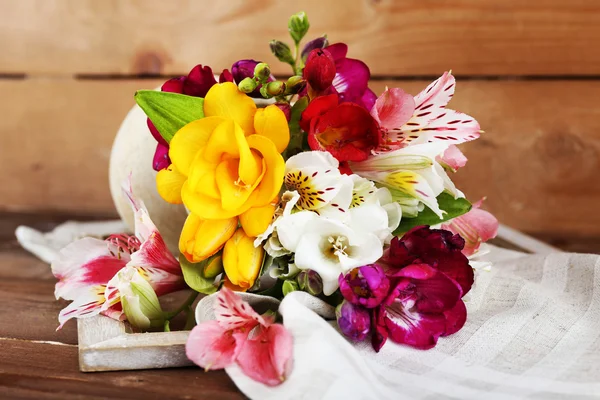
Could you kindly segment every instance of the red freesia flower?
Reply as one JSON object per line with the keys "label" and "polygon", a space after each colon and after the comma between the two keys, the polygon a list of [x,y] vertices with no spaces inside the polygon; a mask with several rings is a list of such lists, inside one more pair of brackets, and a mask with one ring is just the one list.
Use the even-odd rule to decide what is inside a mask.
{"label": "red freesia flower", "polygon": [[368,157],[371,151],[380,144],[380,131],[377,123],[367,110],[354,103],[339,103],[338,95],[333,94],[316,98],[311,102],[302,115],[300,123],[301,128],[308,133],[308,143],[312,150],[328,151],[341,162],[352,161],[363,161]]}

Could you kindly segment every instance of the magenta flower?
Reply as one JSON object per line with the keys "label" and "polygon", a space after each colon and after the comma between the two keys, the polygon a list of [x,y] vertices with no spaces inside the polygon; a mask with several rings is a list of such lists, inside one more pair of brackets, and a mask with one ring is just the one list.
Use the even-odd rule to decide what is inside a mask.
{"label": "magenta flower", "polygon": [[200,367],[210,370],[222,369],[234,363],[238,364],[244,373],[253,379],[270,386],[275,386],[284,382],[291,372],[292,367],[293,337],[283,325],[274,323],[272,316],[261,316],[252,309],[250,305],[229,289],[224,287],[216,294],[217,298],[215,309],[216,320],[206,321],[196,326],[190,333],[186,346],[186,356]]}
{"label": "magenta flower", "polygon": [[[231,70],[231,74],[233,78],[235,83],[238,84],[244,79],[248,77],[253,77],[255,68],[261,61],[257,61],[252,59],[244,59],[236,62],[232,65]],[[258,85],[256,89],[252,92],[248,94],[251,97],[258,98],[262,98],[262,95],[260,93],[260,89],[262,85]],[[270,82],[275,81],[275,78],[272,74],[267,81]]]}
{"label": "magenta flower", "polygon": [[[217,83],[215,79],[211,68],[207,66],[197,65],[190,72],[187,76],[182,76],[170,79],[161,86],[161,91],[166,92],[177,93],[197,97],[204,97],[210,88]],[[158,143],[153,160],[153,169],[159,171],[168,167],[171,163],[168,153],[169,145],[160,134],[150,119],[147,119],[147,124],[151,133]],[[224,70],[222,75],[226,74]]]}
{"label": "magenta flower", "polygon": [[376,264],[372,264],[353,269],[345,275],[340,275],[339,280],[340,289],[342,294],[350,303],[368,308],[373,308],[379,305],[388,294],[390,287],[390,283],[382,268]]}
{"label": "magenta flower", "polygon": [[490,213],[480,208],[484,199],[473,204],[473,208],[467,213],[442,224],[442,228],[446,229],[461,236],[465,241],[465,246],[462,251],[464,255],[469,256],[473,255],[478,251],[481,244],[496,237],[499,225],[499,221]]}
{"label": "magenta flower", "polygon": [[435,346],[439,337],[450,335],[461,329],[466,320],[466,308],[461,298],[470,290],[473,283],[473,271],[466,256],[461,252],[464,246],[464,241],[460,236],[444,230],[432,230],[427,226],[413,228],[400,239],[394,238],[377,266],[369,266],[357,268],[340,280],[341,293],[349,304],[356,304],[347,315],[361,315],[356,317],[342,320],[345,325],[342,331],[365,338],[358,333],[364,328],[364,311],[371,317],[370,326],[372,345],[378,352],[388,339],[417,348],[426,349]]}
{"label": "magenta flower", "polygon": [[377,98],[373,91],[368,88],[368,82],[370,78],[370,71],[367,65],[362,61],[346,57],[348,49],[347,45],[343,43],[336,43],[325,48],[331,55],[334,60],[336,73],[333,82],[333,86],[340,97],[341,102],[352,102],[362,106],[368,110],[371,110]]}
{"label": "magenta flower", "polygon": [[341,331],[345,336],[354,341],[363,341],[368,335],[371,328],[371,316],[368,310],[358,305],[352,304],[351,302],[344,300],[336,309],[337,322]]}

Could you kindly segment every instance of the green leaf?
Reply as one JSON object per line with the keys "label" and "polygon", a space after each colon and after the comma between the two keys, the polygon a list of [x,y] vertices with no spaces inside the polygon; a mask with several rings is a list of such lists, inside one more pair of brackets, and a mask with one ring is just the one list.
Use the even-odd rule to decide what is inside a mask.
{"label": "green leaf", "polygon": [[198,292],[205,294],[210,294],[217,291],[217,287],[213,283],[215,278],[207,278],[203,276],[204,265],[205,261],[198,263],[191,263],[182,255],[180,255],[179,260],[185,281],[188,286]]}
{"label": "green leaf", "polygon": [[402,218],[399,227],[394,231],[394,235],[399,235],[408,231],[416,226],[425,225],[436,225],[464,214],[471,209],[471,203],[464,198],[455,199],[452,195],[444,192],[437,197],[439,207],[446,212],[441,220],[432,210],[427,207],[414,218]]}
{"label": "green leaf", "polygon": [[137,103],[153,123],[163,138],[169,143],[176,132],[184,126],[193,121],[204,118],[204,110],[203,112],[204,99],[197,97],[174,93],[149,90],[141,90],[136,92],[134,97]]}

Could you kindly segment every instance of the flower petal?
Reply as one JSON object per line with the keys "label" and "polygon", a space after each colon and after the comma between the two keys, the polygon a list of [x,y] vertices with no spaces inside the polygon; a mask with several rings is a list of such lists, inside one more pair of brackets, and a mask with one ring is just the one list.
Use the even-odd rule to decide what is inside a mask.
{"label": "flower petal", "polygon": [[445,151],[442,156],[438,157],[438,160],[456,172],[460,168],[464,167],[467,162],[467,158],[456,145],[451,145]]}
{"label": "flower petal", "polygon": [[205,147],[215,128],[220,124],[226,120],[220,117],[206,117],[189,123],[176,132],[170,143],[169,155],[175,166],[183,175],[188,176],[190,173],[190,167],[198,152]]}
{"label": "flower petal", "polygon": [[56,260],[51,265],[53,275],[58,279],[55,289],[55,297],[74,301],[79,295],[82,289],[94,287],[98,285],[105,285],[130,259],[129,253],[125,252],[117,254],[117,250],[114,246],[110,247],[108,242],[88,237],[71,243],[61,250]]}
{"label": "flower petal", "polygon": [[254,119],[254,126],[256,134],[269,138],[275,145],[278,152],[281,153],[286,149],[290,139],[288,122],[284,113],[280,108],[275,105],[270,105],[268,106],[257,110]]}
{"label": "flower petal", "polygon": [[254,339],[248,340],[244,343],[240,352],[237,358],[237,363],[246,375],[255,380],[263,383],[269,386],[276,386],[284,382],[291,372],[293,359],[293,338],[290,332],[283,326],[279,324],[274,324],[265,329]]}
{"label": "flower petal", "polygon": [[285,171],[285,162],[272,141],[265,137],[260,135],[251,135],[246,138],[251,149],[259,152],[263,159],[263,170],[264,176],[260,179],[260,183],[255,190],[257,194],[252,205],[260,207],[268,204],[278,195],[283,183],[283,179]]}
{"label": "flower petal", "polygon": [[249,330],[257,325],[261,325],[265,326],[269,325],[265,319],[261,316],[246,302],[238,295],[226,287],[224,287],[216,294],[217,298],[214,308],[216,319],[223,328],[227,330],[241,329],[245,329]]}
{"label": "flower petal", "polygon": [[479,208],[479,203],[475,203],[469,212],[459,217],[452,219],[447,223],[442,225],[443,228],[460,235],[465,241],[465,247],[462,254],[469,256],[477,252],[481,244],[495,237],[496,237],[499,224],[498,220],[490,213]]}
{"label": "flower petal", "polygon": [[410,304],[406,304],[399,299],[395,299],[391,304],[383,306],[383,318],[391,340],[397,343],[406,344],[413,347],[421,349],[428,349],[434,347],[439,337],[445,333],[446,323],[443,314],[431,314],[421,313],[411,310]]}
{"label": "flower petal", "polygon": [[91,285],[87,287],[80,287],[70,291],[74,301],[62,310],[60,311],[58,319],[59,323],[57,330],[61,329],[67,321],[73,318],[82,318],[91,317],[99,314],[105,299],[104,295],[105,285]]}
{"label": "flower petal", "polygon": [[227,82],[225,83],[215,84],[208,92],[204,100],[204,112],[206,117],[217,116],[233,120],[240,126],[246,135],[254,134],[254,115],[257,109],[253,100],[245,94],[239,91],[235,83]]}
{"label": "flower petal", "polygon": [[462,300],[459,300],[453,308],[444,312],[444,316],[446,319],[446,328],[444,334],[441,336],[447,336],[457,332],[463,327],[466,321],[467,315],[467,310],[465,304]]}
{"label": "flower petal", "polygon": [[240,215],[240,222],[242,227],[248,236],[252,237],[256,237],[264,233],[272,222],[276,207],[272,204],[268,204],[265,206],[252,208]]}
{"label": "flower petal", "polygon": [[168,168],[163,169],[158,172],[156,178],[156,184],[159,195],[167,202],[173,204],[182,204],[181,193],[181,189],[187,178],[177,170],[172,163]]}
{"label": "flower petal", "polygon": [[216,321],[206,321],[193,328],[189,335],[186,345],[186,356],[197,365],[207,370],[213,370],[225,368],[233,363],[237,357],[240,349],[231,331],[222,326]]}
{"label": "flower petal", "polygon": [[179,245],[179,249],[189,262],[196,263],[202,261],[219,251],[234,233],[237,227],[238,221],[236,217],[232,218],[220,220],[206,220],[199,217],[193,211],[187,217],[180,236]]}
{"label": "flower petal", "polygon": [[382,127],[389,130],[403,126],[412,117],[415,107],[414,97],[406,93],[402,89],[396,88],[386,89],[382,95],[378,97],[374,107],[371,110],[371,114],[379,123]]}
{"label": "flower petal", "polygon": [[264,260],[264,248],[254,246],[254,239],[248,236],[241,227],[236,232],[226,243],[223,250],[223,264],[225,272],[232,284],[247,289],[251,288],[254,284],[257,278]]}

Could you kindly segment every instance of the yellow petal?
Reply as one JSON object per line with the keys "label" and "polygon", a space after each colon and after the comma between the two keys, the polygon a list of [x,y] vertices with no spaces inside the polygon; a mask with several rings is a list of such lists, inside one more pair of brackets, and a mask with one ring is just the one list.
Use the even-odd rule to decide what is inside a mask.
{"label": "yellow petal", "polygon": [[156,180],[157,190],[159,194],[166,202],[174,204],[182,204],[181,189],[187,178],[183,175],[172,164],[167,168],[162,170],[157,173]]}
{"label": "yellow petal", "polygon": [[261,170],[260,168],[261,164],[258,155],[252,153],[241,128],[237,124],[232,121],[228,120],[219,125],[211,136],[204,151],[204,159],[212,163],[218,163],[225,159],[235,158],[240,160],[239,167],[239,171],[235,173],[240,177],[243,183],[247,185],[253,185],[260,174]]}
{"label": "yellow petal", "polygon": [[217,84],[213,85],[206,95],[204,101],[204,113],[206,117],[217,116],[234,120],[242,129],[246,135],[254,134],[254,115],[256,111],[256,106],[253,100],[245,94],[239,91],[236,85],[230,82],[225,83]]}
{"label": "yellow petal", "polygon": [[253,205],[259,207],[269,204],[272,199],[278,195],[281,189],[285,172],[285,161],[271,140],[261,135],[252,135],[247,138],[249,146],[260,153],[263,158],[265,166],[264,174],[256,190],[258,194]]}
{"label": "yellow petal", "polygon": [[264,256],[264,251],[262,247],[254,247],[254,238],[247,236],[243,229],[239,228],[231,238],[226,242],[223,252],[223,263],[225,272],[231,283],[244,289],[247,289],[253,286],[262,265]]}
{"label": "yellow petal", "polygon": [[187,208],[192,212],[202,218],[210,220],[217,219],[225,219],[237,216],[248,210],[254,203],[257,194],[253,193],[245,203],[240,208],[231,210],[226,210],[222,207],[221,198],[217,199],[206,195],[197,191],[193,191],[190,189],[189,180],[182,186],[182,199]]}
{"label": "yellow petal", "polygon": [[219,117],[207,117],[202,119],[191,122],[180,129],[173,138],[170,143],[169,156],[179,171],[184,175],[188,176],[190,166],[195,157],[200,150],[205,147],[214,129],[225,120]]}
{"label": "yellow petal", "polygon": [[251,208],[240,216],[240,223],[245,232],[248,236],[255,237],[265,232],[272,221],[276,208],[275,204],[269,204],[265,206]]}
{"label": "yellow petal", "polygon": [[203,156],[204,150],[200,149],[190,167],[188,182],[189,187],[192,192],[198,192],[215,199],[220,199],[220,193],[215,178],[217,163],[211,163],[206,161]]}
{"label": "yellow petal", "polygon": [[179,244],[179,249],[189,262],[196,263],[206,259],[219,251],[235,232],[238,225],[238,218],[233,218],[218,220],[205,220],[190,212],[187,218],[181,233]]}
{"label": "yellow petal", "polygon": [[270,139],[275,145],[278,152],[281,153],[287,148],[290,138],[288,122],[283,111],[273,104],[267,107],[257,110],[254,119],[254,126],[256,134],[264,136]]}

